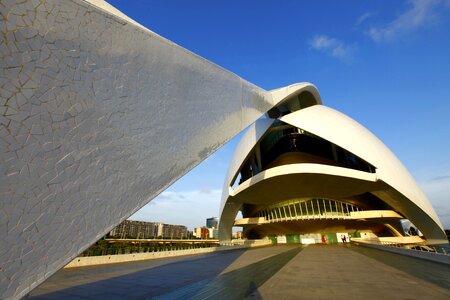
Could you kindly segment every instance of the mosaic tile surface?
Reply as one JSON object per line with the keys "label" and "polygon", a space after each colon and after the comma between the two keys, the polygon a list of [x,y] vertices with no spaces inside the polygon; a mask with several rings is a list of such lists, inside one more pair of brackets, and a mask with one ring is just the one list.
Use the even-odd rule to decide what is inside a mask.
{"label": "mosaic tile surface", "polygon": [[0,298],[20,298],[119,223],[124,220],[265,112],[272,106],[270,94],[221,68],[157,35],[117,13],[106,2],[75,0],[0,0],[0,200]]}

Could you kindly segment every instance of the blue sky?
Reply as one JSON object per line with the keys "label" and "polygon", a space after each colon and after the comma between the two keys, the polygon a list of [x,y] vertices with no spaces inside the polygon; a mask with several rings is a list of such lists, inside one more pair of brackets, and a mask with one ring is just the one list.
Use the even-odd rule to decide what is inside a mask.
{"label": "blue sky", "polygon": [[[317,86],[325,104],[350,116],[377,135],[401,160],[426,193],[446,228],[450,228],[450,0],[368,1],[258,1],[254,0],[242,1],[171,1],[130,1],[108,0],[112,5],[154,32],[268,90],[303,81],[311,82]],[[207,217],[218,216],[221,190],[228,162],[237,142],[237,137],[156,198],[131,218],[186,225],[190,228],[204,224]]]}

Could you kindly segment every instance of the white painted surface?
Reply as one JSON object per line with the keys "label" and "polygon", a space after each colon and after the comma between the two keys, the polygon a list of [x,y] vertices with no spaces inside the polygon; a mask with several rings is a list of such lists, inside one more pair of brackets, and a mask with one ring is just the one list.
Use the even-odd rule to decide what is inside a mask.
{"label": "white painted surface", "polygon": [[[300,235],[300,239],[302,244],[309,244],[322,243],[321,237],[323,236],[320,234],[315,233],[311,233],[309,234],[302,234]],[[304,240],[305,242],[305,243],[303,242]]]}
{"label": "white painted surface", "polygon": [[317,88],[313,84],[309,83],[297,83],[291,85],[273,90],[269,91],[272,95],[275,105],[282,103],[286,100],[290,99],[297,96],[306,91],[312,94],[315,100],[315,104],[322,104],[321,96]]}
{"label": "white painted surface", "polygon": [[279,235],[275,238],[277,238],[277,243],[280,244],[286,244],[287,242],[287,240],[286,235]]}
{"label": "white painted surface", "polygon": [[300,243],[306,245],[310,244],[314,244],[316,243],[314,238],[301,238],[301,239]]}

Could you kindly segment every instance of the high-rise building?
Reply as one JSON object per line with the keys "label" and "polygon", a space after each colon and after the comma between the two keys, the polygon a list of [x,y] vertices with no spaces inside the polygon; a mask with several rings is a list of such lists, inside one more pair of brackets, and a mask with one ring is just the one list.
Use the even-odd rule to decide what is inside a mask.
{"label": "high-rise building", "polygon": [[206,221],[206,227],[211,228],[218,228],[219,218],[217,217],[210,217],[212,218],[207,218]]}

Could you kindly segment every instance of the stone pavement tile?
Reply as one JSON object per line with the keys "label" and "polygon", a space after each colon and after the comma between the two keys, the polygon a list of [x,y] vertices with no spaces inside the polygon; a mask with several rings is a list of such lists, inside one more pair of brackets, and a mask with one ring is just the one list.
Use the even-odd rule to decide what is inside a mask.
{"label": "stone pavement tile", "polygon": [[[413,276],[402,270],[393,267],[343,246],[331,246],[314,245],[304,248],[297,246],[279,246],[205,255],[200,258],[184,259],[165,264],[144,266],[136,263],[137,271],[133,272],[129,266],[114,266],[114,271],[109,272],[103,267],[97,275],[96,268],[85,269],[71,272],[50,281],[32,292],[32,296],[39,296],[39,299],[65,299],[70,296],[74,299],[161,299],[240,299],[246,298],[251,299],[378,299],[380,298],[395,299],[450,299],[449,289]],[[445,274],[445,270],[438,270],[437,277]],[[427,270],[429,277],[434,271]]]}
{"label": "stone pavement tile", "polygon": [[450,299],[450,291],[428,282],[424,281],[365,256],[350,250],[344,246],[318,245],[311,245],[301,252],[271,278],[256,290],[262,298],[273,299],[380,299]]}
{"label": "stone pavement tile", "polygon": [[[204,259],[207,255],[211,256],[216,254],[199,254],[201,255],[196,255],[141,261],[104,265],[62,269],[53,275],[37,288],[30,293],[31,297],[67,289],[85,284],[90,284],[99,281],[103,281],[107,279],[126,278],[123,275],[135,273],[144,270],[148,270],[173,263],[194,261]],[[123,279],[124,284],[132,284],[136,281]]]}
{"label": "stone pavement tile", "polygon": [[[302,248],[298,246],[294,247],[273,248],[275,255],[262,255],[267,257],[266,258],[241,268],[220,275],[211,279],[185,286],[175,291],[149,298],[150,299],[162,299],[160,300],[176,299],[242,299],[249,294],[274,274],[299,252]],[[284,251],[279,251],[280,248]]]}
{"label": "stone pavement tile", "polygon": [[[29,298],[36,296],[52,298],[54,293],[61,292],[70,293],[79,289],[86,291],[89,297],[90,289],[85,289],[86,285],[96,291],[107,289],[117,294],[122,292],[127,285],[134,288],[127,289],[132,295],[136,295],[146,293],[149,291],[155,291],[155,293],[167,292],[175,288],[208,278],[214,277],[221,273],[224,269],[248,250],[241,249],[231,251],[212,253],[208,255],[203,255],[181,258],[176,260],[170,259],[168,263],[163,263],[164,259],[155,265],[153,262],[141,263],[135,263],[128,265],[121,264],[121,266],[111,265],[112,272],[108,272],[107,268],[104,266],[84,268],[78,268],[78,270],[62,270],[45,282],[39,287],[30,293]],[[133,272],[135,266],[137,270]]]}
{"label": "stone pavement tile", "polygon": [[294,248],[299,247],[299,245],[279,245],[275,247],[271,246],[254,249],[258,251],[247,251],[242,254],[239,258],[231,263],[222,273],[223,274],[252,264],[262,260],[288,251]]}

